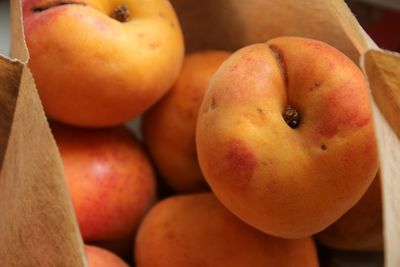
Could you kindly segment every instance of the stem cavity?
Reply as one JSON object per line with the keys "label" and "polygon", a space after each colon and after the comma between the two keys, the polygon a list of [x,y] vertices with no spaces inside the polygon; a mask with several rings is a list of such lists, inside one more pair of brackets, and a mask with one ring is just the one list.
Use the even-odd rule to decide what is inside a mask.
{"label": "stem cavity", "polygon": [[297,128],[299,126],[300,122],[300,115],[297,110],[296,110],[289,105],[286,105],[285,111],[284,112],[283,117],[286,123],[293,129]]}
{"label": "stem cavity", "polygon": [[123,23],[128,21],[130,17],[130,13],[127,5],[125,4],[121,4],[116,7],[111,15],[112,18],[118,21]]}

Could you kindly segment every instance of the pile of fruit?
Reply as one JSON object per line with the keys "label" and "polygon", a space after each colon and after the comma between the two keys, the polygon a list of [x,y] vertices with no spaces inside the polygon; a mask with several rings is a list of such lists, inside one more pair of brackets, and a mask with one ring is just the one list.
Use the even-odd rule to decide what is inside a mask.
{"label": "pile of fruit", "polygon": [[[235,266],[240,267],[319,266],[315,242],[334,248],[354,250],[382,250],[381,202],[376,144],[366,82],[357,65],[335,48],[320,41],[297,37],[280,37],[232,51],[199,51],[185,55],[183,34],[173,8],[167,0],[130,1],[124,4],[116,1],[23,0],[24,31],[30,55],[29,64],[62,159],[66,180],[86,250],[90,267],[123,267],[129,264],[139,267]],[[142,118],[143,143],[124,124],[138,117]]]}

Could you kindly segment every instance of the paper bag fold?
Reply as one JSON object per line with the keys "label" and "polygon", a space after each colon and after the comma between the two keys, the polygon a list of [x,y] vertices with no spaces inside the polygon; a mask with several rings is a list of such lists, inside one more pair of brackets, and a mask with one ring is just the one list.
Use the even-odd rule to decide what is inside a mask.
{"label": "paper bag fold", "polygon": [[235,50],[249,44],[263,42],[275,37],[287,35],[306,37],[321,40],[334,46],[350,57],[353,61],[358,62],[360,56],[367,48],[366,42],[359,30],[359,25],[347,6],[343,1],[310,0],[304,1],[285,0],[281,1],[251,0],[205,0],[201,1],[171,0],[180,20],[184,34],[186,47],[189,52],[205,49],[220,49]]}
{"label": "paper bag fold", "polygon": [[2,166],[0,173],[0,267],[80,267],[87,266],[83,249],[83,244],[79,231],[64,177],[62,164],[58,150],[52,135],[45,115],[30,71],[26,64],[28,55],[23,38],[20,1],[16,0],[11,3],[12,11],[12,54],[20,60],[10,60],[1,56],[0,61],[0,159]]}
{"label": "paper bag fold", "polygon": [[[12,122],[8,128],[2,128],[2,132],[9,132],[2,167],[0,174],[0,252],[1,266],[13,267],[52,266],[84,266],[84,259],[80,235],[75,220],[65,182],[61,163],[56,146],[50,131],[36,91],[33,85],[32,77],[28,68],[22,63],[8,62],[14,69],[14,73],[8,73],[12,79],[2,80],[0,84],[6,84],[12,96],[10,102],[14,102],[15,106],[10,105],[8,116],[12,116],[3,120]],[[2,121],[6,115],[2,113]],[[2,62],[3,68],[7,63]]]}
{"label": "paper bag fold", "polygon": [[385,263],[386,266],[395,267],[400,266],[400,255],[399,251],[400,245],[400,173],[400,121],[399,117],[400,109],[400,55],[396,53],[380,50],[368,50],[362,58],[361,63],[365,73],[368,78],[374,102],[374,119],[381,165],[383,206],[384,219]]}
{"label": "paper bag fold", "polygon": [[19,62],[15,61],[11,61],[5,58],[0,56],[0,123],[0,167],[2,166],[3,160],[9,137],[16,104],[18,92],[18,89],[23,68],[23,64]]}

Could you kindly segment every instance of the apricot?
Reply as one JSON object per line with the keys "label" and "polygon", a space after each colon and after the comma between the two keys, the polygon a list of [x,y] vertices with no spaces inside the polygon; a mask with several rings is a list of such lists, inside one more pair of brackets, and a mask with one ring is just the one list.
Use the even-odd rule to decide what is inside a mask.
{"label": "apricot", "polygon": [[320,232],[338,219],[360,199],[373,181],[378,169],[377,149],[366,81],[360,69],[345,55],[333,47],[320,41],[297,37],[280,37],[263,44],[250,45],[234,53],[216,72],[204,97],[198,118],[196,134],[198,158],[203,175],[219,200],[233,213],[250,225],[268,234],[286,238],[300,238]]}
{"label": "apricot", "polygon": [[237,218],[222,206],[212,193],[199,193],[201,194],[184,195],[172,197],[156,204],[145,218],[139,230],[136,240],[135,258],[137,267],[186,267],[190,266],[213,267],[275,267],[279,266],[290,267],[302,266],[313,267],[319,266],[314,242],[310,237],[293,240],[288,240],[269,236],[249,226]]}
{"label": "apricot", "polygon": [[209,81],[222,62],[231,54],[225,51],[205,51],[186,55],[180,76],[170,91],[154,106],[144,115],[142,127],[143,134],[149,153],[161,175],[169,186],[176,192],[184,193],[200,191],[205,191],[208,187],[203,177],[198,163],[195,140],[195,131],[198,112],[205,92],[208,86]]}
{"label": "apricot", "polygon": [[133,134],[123,126],[105,129],[81,129],[53,123],[52,130],[61,155],[66,180],[82,236],[85,241],[111,241],[132,238],[145,214],[155,201],[156,197],[155,176],[150,161]]}
{"label": "apricot", "polygon": [[45,111],[50,118],[69,124],[88,127],[116,126],[140,115],[164,95],[173,84],[179,74],[184,55],[183,37],[178,19],[170,3],[165,0],[125,0],[121,1],[87,0],[22,0],[23,20],[26,42],[30,55],[29,66],[33,74]]}
{"label": "apricot", "polygon": [[85,250],[88,262],[89,267],[130,267],[124,261],[117,256],[111,252],[101,248],[95,246],[85,245]]}
{"label": "apricot", "polygon": [[316,236],[318,241],[325,246],[336,249],[345,250],[370,251],[379,251],[383,250],[383,227],[382,210],[381,183],[379,175],[377,175],[370,187],[357,204],[353,207],[338,220],[333,224]]}
{"label": "apricot", "polygon": [[99,247],[107,250],[115,254],[121,258],[128,262],[131,262],[132,258],[132,249],[134,242],[135,235],[129,235],[121,239],[107,240],[101,240],[97,241],[87,242],[85,243],[87,244]]}

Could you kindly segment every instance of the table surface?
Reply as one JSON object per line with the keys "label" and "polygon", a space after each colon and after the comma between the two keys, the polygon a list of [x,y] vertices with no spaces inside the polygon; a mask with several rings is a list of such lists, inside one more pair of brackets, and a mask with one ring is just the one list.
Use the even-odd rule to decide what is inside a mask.
{"label": "table surface", "polygon": [[[328,254],[331,256],[327,267],[331,266],[340,267],[380,267],[382,262],[382,254],[368,253],[356,254],[345,252],[336,252]],[[5,0],[0,0],[0,54],[7,56],[9,55],[9,47],[10,43],[9,30],[9,1]],[[137,130],[138,126],[138,121],[134,121],[136,122],[131,122],[129,126]]]}

